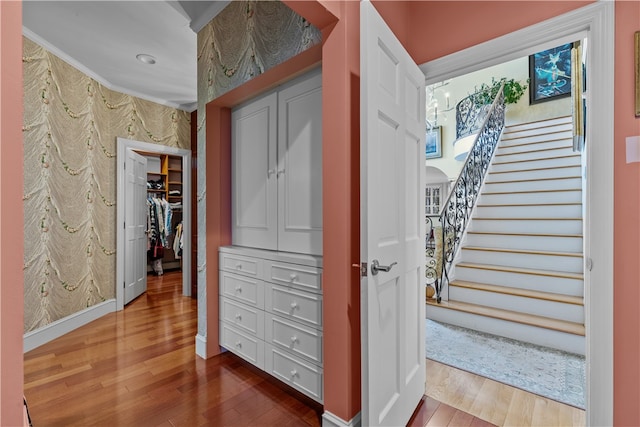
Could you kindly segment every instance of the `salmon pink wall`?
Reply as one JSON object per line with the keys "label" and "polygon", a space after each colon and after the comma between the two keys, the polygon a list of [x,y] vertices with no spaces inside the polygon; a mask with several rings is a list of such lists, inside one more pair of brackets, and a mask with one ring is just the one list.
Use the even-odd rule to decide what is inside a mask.
{"label": "salmon pink wall", "polygon": [[22,200],[23,164],[22,121],[23,104],[22,63],[22,6],[20,1],[0,1],[0,390],[0,426],[15,426],[22,425],[23,355],[23,276],[22,272],[23,258],[23,223]]}
{"label": "salmon pink wall", "polygon": [[411,13],[408,27],[411,28],[411,37],[407,49],[418,65],[426,62],[475,45],[581,7],[593,2],[580,0],[558,1],[424,1],[410,2]]}
{"label": "salmon pink wall", "polygon": [[615,71],[614,114],[614,275],[614,424],[618,426],[640,426],[640,311],[638,307],[640,300],[640,163],[626,163],[626,137],[640,135],[640,118],[635,118],[634,87],[634,66],[633,57],[634,31],[640,31],[640,1],[616,1]]}

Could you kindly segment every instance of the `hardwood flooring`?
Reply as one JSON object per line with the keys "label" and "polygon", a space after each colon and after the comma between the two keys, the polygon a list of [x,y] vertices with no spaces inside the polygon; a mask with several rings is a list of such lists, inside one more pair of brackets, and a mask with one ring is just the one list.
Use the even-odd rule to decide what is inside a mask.
{"label": "hardwood flooring", "polygon": [[[112,313],[25,354],[25,394],[34,427],[107,426],[111,427],[140,426],[321,426],[321,406],[230,354],[224,354],[204,361],[195,355],[194,341],[197,330],[197,304],[195,299],[181,296],[181,273],[171,272],[159,277],[148,276],[148,291],[120,312]],[[516,394],[505,418],[495,417],[504,403],[489,393],[491,388],[480,386],[477,379],[470,379],[468,384],[462,383],[465,373],[454,374],[445,366],[438,367],[428,360],[428,395],[412,417],[409,426],[473,426],[508,425],[502,422],[517,420],[512,412],[521,412],[528,407],[536,409],[530,423],[513,425],[573,425],[552,423],[566,419],[544,414],[546,406]]]}

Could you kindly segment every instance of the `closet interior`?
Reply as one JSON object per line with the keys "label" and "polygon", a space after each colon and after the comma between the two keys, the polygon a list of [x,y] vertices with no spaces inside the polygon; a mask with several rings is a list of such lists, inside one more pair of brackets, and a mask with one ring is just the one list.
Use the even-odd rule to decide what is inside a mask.
{"label": "closet interior", "polygon": [[323,400],[322,217],[322,99],[321,74],[319,68],[233,109],[231,120],[232,146],[232,245],[219,248],[219,266],[220,342],[223,347],[322,404]]}
{"label": "closet interior", "polygon": [[162,275],[165,270],[182,269],[182,251],[183,189],[182,156],[140,152],[147,160],[147,262],[147,272]]}

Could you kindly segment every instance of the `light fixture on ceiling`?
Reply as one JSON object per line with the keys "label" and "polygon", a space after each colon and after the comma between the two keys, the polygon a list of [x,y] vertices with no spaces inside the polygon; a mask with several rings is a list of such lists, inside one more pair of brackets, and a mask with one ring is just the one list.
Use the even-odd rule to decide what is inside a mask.
{"label": "light fixture on ceiling", "polygon": [[136,55],[136,59],[146,64],[152,65],[156,63],[156,59],[152,55],[146,54],[141,53],[141,54]]}

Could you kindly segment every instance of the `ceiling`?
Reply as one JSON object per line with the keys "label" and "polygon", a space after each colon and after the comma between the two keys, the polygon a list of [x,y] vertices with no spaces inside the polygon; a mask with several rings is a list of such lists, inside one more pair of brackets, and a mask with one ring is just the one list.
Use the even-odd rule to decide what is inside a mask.
{"label": "ceiling", "polygon": [[[203,1],[38,1],[24,0],[23,5],[23,29],[24,35],[110,89],[190,112],[197,107],[197,65],[196,60],[197,32],[203,27],[228,4],[230,0]],[[156,59],[156,63],[152,65],[136,60],[136,54],[149,54]]]}

